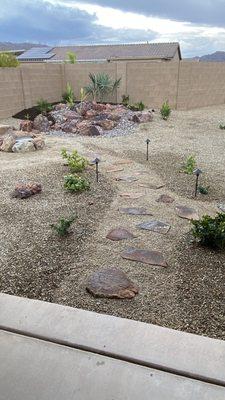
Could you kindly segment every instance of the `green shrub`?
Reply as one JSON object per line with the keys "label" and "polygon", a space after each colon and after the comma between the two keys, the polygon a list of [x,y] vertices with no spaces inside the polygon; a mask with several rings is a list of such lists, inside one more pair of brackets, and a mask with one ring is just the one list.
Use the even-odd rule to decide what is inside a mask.
{"label": "green shrub", "polygon": [[220,123],[219,127],[222,131],[223,130],[225,129],[225,125],[221,124]]}
{"label": "green shrub", "polygon": [[65,158],[67,162],[71,172],[81,172],[86,168],[88,164],[88,160],[82,156],[79,155],[77,150],[74,150],[69,154],[65,148],[64,147],[61,151],[61,154],[64,160]]}
{"label": "green shrub", "polygon": [[190,175],[193,174],[194,171],[196,167],[196,161],[194,156],[192,155],[188,157],[185,164],[181,170],[181,172],[185,173]]}
{"label": "green shrub", "polygon": [[0,67],[16,67],[20,64],[15,55],[11,53],[3,52],[1,52],[0,55]]}
{"label": "green shrub", "polygon": [[129,95],[122,95],[122,103],[126,108],[129,104]]}
{"label": "green shrub", "polygon": [[69,219],[61,218],[58,222],[57,224],[51,224],[52,229],[56,231],[60,237],[65,236],[69,234],[69,229],[71,225],[72,225],[75,220],[75,217],[70,217]]}
{"label": "green shrub", "polygon": [[64,92],[62,96],[63,101],[69,105],[71,107],[73,106],[75,101],[75,97],[74,92],[72,86],[68,83],[67,82],[65,94]]}
{"label": "green shrub", "polygon": [[39,113],[45,114],[50,111],[52,110],[52,105],[42,98],[37,101],[37,109],[41,112]]}
{"label": "green shrub", "polygon": [[201,220],[197,221],[191,221],[193,227],[191,232],[196,239],[197,239],[200,244],[214,248],[224,249],[225,245],[225,213],[218,213],[216,217],[211,217],[207,215],[203,216]]}
{"label": "green shrub", "polygon": [[91,95],[94,101],[97,101],[97,99],[100,99],[100,101],[103,101],[104,97],[112,93],[118,88],[120,84],[121,78],[114,80],[111,77],[105,73],[101,73],[95,74],[90,73],[89,76],[91,83],[84,88],[84,89],[87,95]]}
{"label": "green shrub", "polygon": [[143,102],[141,101],[139,102],[134,104],[128,105],[128,108],[133,111],[142,111],[146,108]]}
{"label": "green shrub", "polygon": [[66,63],[71,64],[76,64],[77,60],[76,54],[73,52],[69,52],[71,51],[67,52],[68,60],[66,60]]}
{"label": "green shrub", "polygon": [[164,120],[167,120],[169,117],[171,113],[171,109],[167,100],[166,102],[164,102],[160,110],[161,115]]}
{"label": "green shrub", "polygon": [[90,184],[88,180],[85,178],[77,176],[79,175],[75,175],[69,174],[71,175],[64,176],[64,188],[72,192],[78,192],[82,191],[87,190],[90,188]]}
{"label": "green shrub", "polygon": [[206,187],[199,185],[198,187],[198,191],[200,194],[207,195],[209,190],[209,186],[207,187]]}

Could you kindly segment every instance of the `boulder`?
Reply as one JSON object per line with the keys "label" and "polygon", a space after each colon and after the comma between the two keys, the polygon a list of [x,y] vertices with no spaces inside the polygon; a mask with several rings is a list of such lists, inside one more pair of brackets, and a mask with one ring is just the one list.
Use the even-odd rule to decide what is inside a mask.
{"label": "boulder", "polygon": [[145,112],[139,112],[134,114],[131,118],[133,122],[140,123],[144,123],[151,122],[153,120],[153,116],[151,112],[149,111]]}
{"label": "boulder", "polygon": [[36,150],[42,150],[45,146],[45,142],[43,138],[41,137],[37,137],[32,140],[34,141],[32,141]]}
{"label": "boulder", "polygon": [[68,105],[64,103],[59,103],[57,104],[52,108],[56,111],[63,110],[69,107],[66,106]]}
{"label": "boulder", "polygon": [[53,122],[54,123],[60,124],[66,122],[66,118],[64,114],[65,114],[65,109],[63,110],[55,111],[51,111],[49,114],[49,116]]}
{"label": "boulder", "polygon": [[30,183],[17,183],[14,191],[12,195],[12,197],[23,199],[27,198],[38,193],[42,191],[42,189],[41,184],[37,183],[33,183],[29,182]]}
{"label": "boulder", "polygon": [[82,121],[77,124],[77,133],[82,135],[89,136],[98,136],[102,134],[102,128],[98,126],[94,125],[93,124],[92,122],[88,121]]}
{"label": "boulder", "polygon": [[33,142],[33,140],[19,140],[13,145],[12,150],[12,152],[17,153],[22,153],[34,151],[36,150],[35,146]]}
{"label": "boulder", "polygon": [[33,128],[33,121],[27,120],[22,120],[20,123],[20,128],[18,128],[22,131],[31,132]]}
{"label": "boulder", "polygon": [[34,120],[34,122],[33,127],[41,132],[45,132],[49,131],[50,127],[50,122],[47,117],[41,114],[39,114]]}
{"label": "boulder", "polygon": [[85,112],[84,117],[86,119],[90,119],[95,118],[96,114],[97,116],[97,111],[93,110],[89,110]]}
{"label": "boulder", "polygon": [[92,104],[93,104],[92,106],[93,110],[100,112],[105,110],[109,108],[107,107],[108,105],[100,103],[93,102]]}
{"label": "boulder", "polygon": [[64,117],[67,119],[65,120],[70,120],[79,119],[80,117],[80,115],[75,111],[70,110],[65,112],[64,113]]}
{"label": "boulder", "polygon": [[3,135],[4,135],[12,131],[13,129],[13,127],[9,125],[1,125],[0,123],[0,136]]}
{"label": "boulder", "polygon": [[61,129],[66,132],[71,133],[76,133],[77,129],[77,124],[79,120],[77,119],[72,119],[74,120],[70,120],[61,125]]}
{"label": "boulder", "polygon": [[104,130],[112,130],[117,124],[116,122],[108,119],[103,120],[97,121],[96,120],[95,125],[101,126],[100,127]]}
{"label": "boulder", "polygon": [[11,135],[8,135],[3,138],[3,142],[0,148],[1,151],[7,152],[11,152],[13,147],[16,142],[16,140],[15,136]]}

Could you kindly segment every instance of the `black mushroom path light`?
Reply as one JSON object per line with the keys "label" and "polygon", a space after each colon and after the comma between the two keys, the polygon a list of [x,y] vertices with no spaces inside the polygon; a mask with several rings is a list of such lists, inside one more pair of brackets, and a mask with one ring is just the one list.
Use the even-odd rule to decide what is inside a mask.
{"label": "black mushroom path light", "polygon": [[193,171],[195,172],[193,172],[196,177],[195,190],[195,197],[197,197],[198,187],[198,183],[200,174],[202,174],[202,170],[198,168]]}
{"label": "black mushroom path light", "polygon": [[96,166],[96,181],[99,182],[99,172],[98,165],[100,161],[100,159],[99,158],[95,158],[95,160],[93,160],[93,164],[97,165]]}
{"label": "black mushroom path light", "polygon": [[149,156],[149,147],[150,139],[147,139],[146,141],[147,147],[146,159],[148,162]]}

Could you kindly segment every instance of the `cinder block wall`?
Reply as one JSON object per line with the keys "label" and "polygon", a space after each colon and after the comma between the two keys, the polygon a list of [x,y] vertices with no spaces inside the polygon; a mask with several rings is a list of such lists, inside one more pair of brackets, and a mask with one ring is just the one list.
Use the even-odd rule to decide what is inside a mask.
{"label": "cinder block wall", "polygon": [[167,99],[172,107],[182,110],[225,103],[225,63],[204,63],[181,61],[161,62],[123,61],[107,63],[81,63],[73,65],[67,64],[50,64],[45,63],[33,64],[23,64],[16,68],[0,68],[0,118],[6,118],[26,108],[34,106],[41,97],[51,102],[60,101],[65,90],[67,82],[71,84],[79,101],[80,95],[80,89],[89,83],[89,73],[105,72],[114,79],[121,78],[120,87],[114,95],[109,96],[106,100],[112,102],[121,102],[122,94],[129,94],[131,102],[137,102],[141,100],[149,107],[158,108]]}

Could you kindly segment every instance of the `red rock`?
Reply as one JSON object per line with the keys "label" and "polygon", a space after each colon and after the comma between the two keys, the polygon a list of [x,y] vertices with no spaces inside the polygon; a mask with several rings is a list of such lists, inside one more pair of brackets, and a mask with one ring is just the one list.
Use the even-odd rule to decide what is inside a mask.
{"label": "red rock", "polygon": [[103,130],[111,130],[117,125],[116,122],[111,120],[106,119],[104,120],[100,120],[95,122],[95,126],[96,125],[100,126]]}
{"label": "red rock", "polygon": [[97,114],[97,111],[93,110],[89,110],[85,112],[84,118],[86,119],[90,119],[94,118]]}
{"label": "red rock", "polygon": [[18,128],[22,131],[31,132],[33,128],[33,121],[28,120],[24,120],[20,122],[20,128]]}
{"label": "red rock", "polygon": [[92,104],[93,110],[100,112],[105,110],[108,109],[107,105],[105,104],[93,102],[93,106]]}
{"label": "red rock", "polygon": [[51,125],[47,117],[41,114],[39,114],[34,120],[33,124],[34,128],[41,132],[45,132],[50,130],[50,127]]}
{"label": "red rock", "polygon": [[33,183],[29,182],[31,183],[17,183],[14,191],[12,195],[14,197],[22,199],[28,198],[33,195],[34,195],[42,191],[42,188],[40,184],[38,183]]}
{"label": "red rock", "polygon": [[57,110],[62,110],[67,108],[67,104],[63,103],[59,103],[54,106],[54,110],[59,111]]}
{"label": "red rock", "polygon": [[151,122],[153,120],[153,116],[151,112],[149,111],[147,112],[141,112],[135,113],[132,117],[132,121],[138,123],[144,123]]}
{"label": "red rock", "polygon": [[162,194],[156,201],[158,202],[162,202],[168,204],[172,203],[173,201],[174,203],[174,198],[173,198],[170,196],[166,194]]}
{"label": "red rock", "polygon": [[123,271],[117,268],[109,268],[100,270],[93,273],[89,278],[86,286],[86,290],[94,296],[97,297],[113,298],[124,299],[128,298],[129,299],[133,298],[138,292],[138,288],[127,276]]}
{"label": "red rock", "polygon": [[106,237],[106,238],[111,240],[114,241],[118,241],[126,239],[130,239],[135,237],[132,233],[127,230],[127,229],[119,227],[120,228],[117,228],[110,230]]}
{"label": "red rock", "polygon": [[160,252],[156,251],[147,250],[131,248],[126,250],[121,254],[122,258],[138,262],[165,267],[167,267],[167,264],[163,256]]}
{"label": "red rock", "polygon": [[98,126],[93,125],[92,122],[86,121],[82,121],[77,124],[77,133],[82,134],[80,135],[91,136],[98,136],[102,134],[102,129]]}
{"label": "red rock", "polygon": [[61,129],[66,132],[71,133],[76,133],[77,131],[77,127],[78,119],[72,119],[74,120],[70,120],[62,124],[61,125]]}

